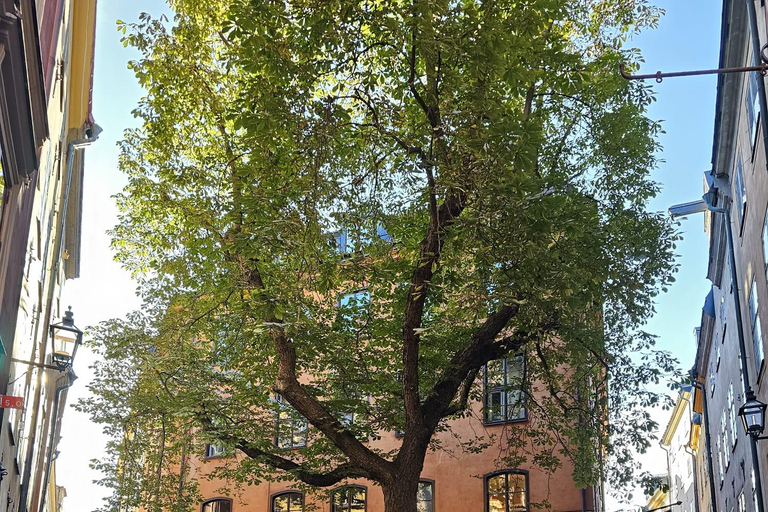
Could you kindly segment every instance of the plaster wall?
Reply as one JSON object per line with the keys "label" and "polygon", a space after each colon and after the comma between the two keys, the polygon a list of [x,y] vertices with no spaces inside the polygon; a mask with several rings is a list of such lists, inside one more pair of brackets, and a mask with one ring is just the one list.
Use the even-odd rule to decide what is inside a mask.
{"label": "plaster wall", "polygon": [[[485,485],[483,476],[501,469],[516,469],[528,471],[530,510],[545,510],[548,505],[553,512],[582,512],[582,490],[577,488],[571,477],[573,465],[565,459],[561,468],[550,474],[528,464],[511,468],[499,464],[500,444],[505,436],[523,435],[525,422],[486,426],[478,418],[482,418],[480,404],[476,404],[473,417],[454,421],[451,425],[451,433],[443,432],[437,436],[444,448],[427,454],[421,478],[434,481],[434,512],[485,511]],[[271,496],[285,490],[296,489],[291,482],[265,482],[259,485],[246,487],[238,494],[229,482],[218,480],[209,480],[206,476],[215,466],[227,463],[227,457],[206,459],[197,457],[192,463],[193,469],[188,477],[197,481],[204,500],[220,497],[227,497],[233,500],[232,512],[270,512]],[[453,435],[468,439],[478,435],[491,436],[495,439],[494,445],[480,453],[470,453],[461,450]],[[383,512],[384,508],[382,490],[366,480],[355,480],[347,482],[365,486],[367,490],[367,512]],[[370,443],[383,450],[399,448],[400,442],[393,432],[382,433],[381,439]],[[330,497],[320,495],[307,498],[307,502],[313,502],[319,512],[330,512]],[[593,488],[584,490],[585,510],[594,511]],[[536,450],[529,447],[532,454]]]}

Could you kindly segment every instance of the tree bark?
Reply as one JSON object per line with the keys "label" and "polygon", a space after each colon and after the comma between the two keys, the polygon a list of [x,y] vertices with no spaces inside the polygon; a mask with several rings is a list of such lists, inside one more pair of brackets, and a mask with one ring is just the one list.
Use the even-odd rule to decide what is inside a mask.
{"label": "tree bark", "polygon": [[382,486],[384,498],[384,512],[417,512],[417,495],[419,479],[419,472],[407,471],[396,476],[394,481]]}

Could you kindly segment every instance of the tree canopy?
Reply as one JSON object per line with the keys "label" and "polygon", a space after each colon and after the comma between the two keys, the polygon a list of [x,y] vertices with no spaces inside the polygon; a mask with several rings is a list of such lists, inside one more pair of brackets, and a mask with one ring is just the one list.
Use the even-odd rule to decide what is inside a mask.
{"label": "tree canopy", "polygon": [[[354,477],[366,477],[382,486],[388,511],[415,510],[416,487],[426,451],[442,449],[432,434],[450,429],[452,419],[474,413],[470,405],[482,399],[482,369],[487,362],[520,352],[526,359],[524,388],[530,420],[517,428],[498,457],[510,463],[526,459],[552,471],[570,458],[578,485],[594,483],[607,470],[614,482],[632,477],[631,449],[645,449],[654,423],[645,410],[660,398],[646,387],[675,365],[667,354],[653,350],[653,337],[642,330],[660,290],[673,280],[674,229],[661,214],[647,212],[647,203],[659,190],[649,175],[658,163],[660,125],[645,115],[653,96],[647,85],[623,81],[617,71],[620,62],[637,63],[640,54],[625,45],[638,30],[655,24],[660,11],[643,1],[595,0],[345,0],[317,1],[173,0],[174,20],[142,14],[138,23],[117,22],[126,43],[143,55],[129,64],[147,94],[134,111],[142,126],[125,132],[119,165],[130,181],[117,200],[122,215],[112,234],[116,257],[137,278],[146,306],[126,319],[106,322],[93,330],[95,347],[106,359],[96,365],[95,399],[80,404],[115,437],[104,460],[97,463],[116,492],[105,509],[126,504],[185,511],[196,489],[184,477],[186,455],[202,443],[216,443],[245,454],[223,472],[240,484],[285,478],[324,488]],[[309,443],[291,451],[275,445],[275,414],[308,428]],[[377,450],[376,436],[395,430],[404,432],[400,450]],[[484,449],[488,438],[460,439],[470,449]]]}

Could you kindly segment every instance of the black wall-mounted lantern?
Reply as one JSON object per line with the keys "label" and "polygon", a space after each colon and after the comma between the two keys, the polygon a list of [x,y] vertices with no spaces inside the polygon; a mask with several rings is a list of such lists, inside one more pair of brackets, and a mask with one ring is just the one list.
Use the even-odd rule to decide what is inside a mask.
{"label": "black wall-mounted lantern", "polygon": [[78,347],[82,342],[83,332],[74,325],[71,307],[65,312],[63,320],[59,323],[50,325],[50,330],[52,349],[51,355],[53,364],[62,371],[72,366]]}
{"label": "black wall-mounted lantern", "polygon": [[753,390],[749,389],[746,394],[746,401],[739,409],[738,413],[742,420],[746,433],[752,438],[757,440],[763,432],[765,427],[765,414],[767,405],[757,400]]}

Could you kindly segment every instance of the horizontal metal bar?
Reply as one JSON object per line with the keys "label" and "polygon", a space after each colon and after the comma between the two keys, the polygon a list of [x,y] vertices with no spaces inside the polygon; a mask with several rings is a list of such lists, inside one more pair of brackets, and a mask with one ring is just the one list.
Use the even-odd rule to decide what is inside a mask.
{"label": "horizontal metal bar", "polygon": [[756,66],[699,70],[661,73],[663,72],[658,71],[654,74],[634,75],[628,74],[625,70],[625,63],[619,65],[620,73],[625,79],[630,80],[655,79],[657,83],[661,83],[664,78],[717,74],[738,73],[758,71],[765,76],[768,72],[768,63],[764,63],[760,65]]}

